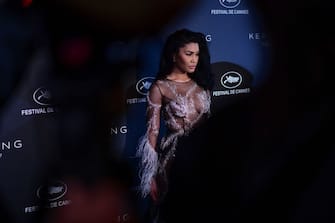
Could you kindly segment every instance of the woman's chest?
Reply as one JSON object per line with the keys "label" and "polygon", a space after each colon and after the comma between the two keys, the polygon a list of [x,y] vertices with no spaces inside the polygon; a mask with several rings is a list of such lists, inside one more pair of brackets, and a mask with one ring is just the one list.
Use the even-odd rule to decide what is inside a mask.
{"label": "woman's chest", "polygon": [[184,94],[186,95],[180,94],[171,96],[167,96],[163,97],[163,111],[171,114],[178,117],[186,117],[190,115],[198,114],[207,112],[209,108],[209,103],[207,95],[205,91],[201,91],[190,95]]}

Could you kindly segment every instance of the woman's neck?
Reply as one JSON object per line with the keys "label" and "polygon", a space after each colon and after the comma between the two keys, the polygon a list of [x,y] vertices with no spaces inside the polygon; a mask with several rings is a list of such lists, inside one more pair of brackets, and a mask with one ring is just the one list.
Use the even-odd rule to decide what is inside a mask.
{"label": "woman's neck", "polygon": [[185,72],[186,73],[177,72],[173,71],[171,74],[167,75],[167,79],[177,81],[181,81],[181,82],[190,80],[191,79],[187,73]]}

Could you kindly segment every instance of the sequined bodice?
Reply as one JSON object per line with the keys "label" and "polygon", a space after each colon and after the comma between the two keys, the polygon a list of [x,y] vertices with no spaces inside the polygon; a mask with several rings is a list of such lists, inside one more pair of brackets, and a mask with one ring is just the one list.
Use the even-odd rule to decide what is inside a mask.
{"label": "sequined bodice", "polygon": [[[148,108],[149,112],[148,117],[150,119],[157,117],[154,110],[161,106],[163,118],[164,118],[167,129],[171,132],[176,132],[180,131],[187,132],[201,119],[203,115],[209,113],[210,105],[210,96],[208,92],[204,90],[200,87],[192,80],[185,82],[178,82],[166,79],[167,80],[160,80],[155,83],[153,87],[157,87],[159,91],[158,94],[150,94],[149,97],[148,102],[149,107]],[[156,131],[159,126],[152,126]]]}

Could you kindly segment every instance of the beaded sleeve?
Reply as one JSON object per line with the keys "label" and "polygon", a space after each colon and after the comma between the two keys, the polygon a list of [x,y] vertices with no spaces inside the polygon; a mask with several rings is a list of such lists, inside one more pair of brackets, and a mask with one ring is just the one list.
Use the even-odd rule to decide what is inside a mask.
{"label": "beaded sleeve", "polygon": [[140,168],[139,172],[140,182],[140,190],[142,197],[146,197],[150,192],[151,186],[151,182],[157,171],[158,167],[158,157],[156,149],[157,140],[159,132],[160,124],[160,114],[162,98],[161,93],[158,86],[154,83],[151,87],[149,92],[147,96],[147,109],[146,113],[147,123],[147,130],[145,134],[140,138],[138,147],[136,155],[140,158]]}

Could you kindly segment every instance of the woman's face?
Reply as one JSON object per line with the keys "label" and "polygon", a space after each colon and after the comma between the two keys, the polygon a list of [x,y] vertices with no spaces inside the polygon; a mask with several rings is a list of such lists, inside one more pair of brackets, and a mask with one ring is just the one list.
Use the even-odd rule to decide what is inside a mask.
{"label": "woman's face", "polygon": [[184,73],[193,73],[195,70],[197,66],[199,58],[199,44],[197,43],[188,43],[181,47],[178,52],[174,57],[174,70]]}

